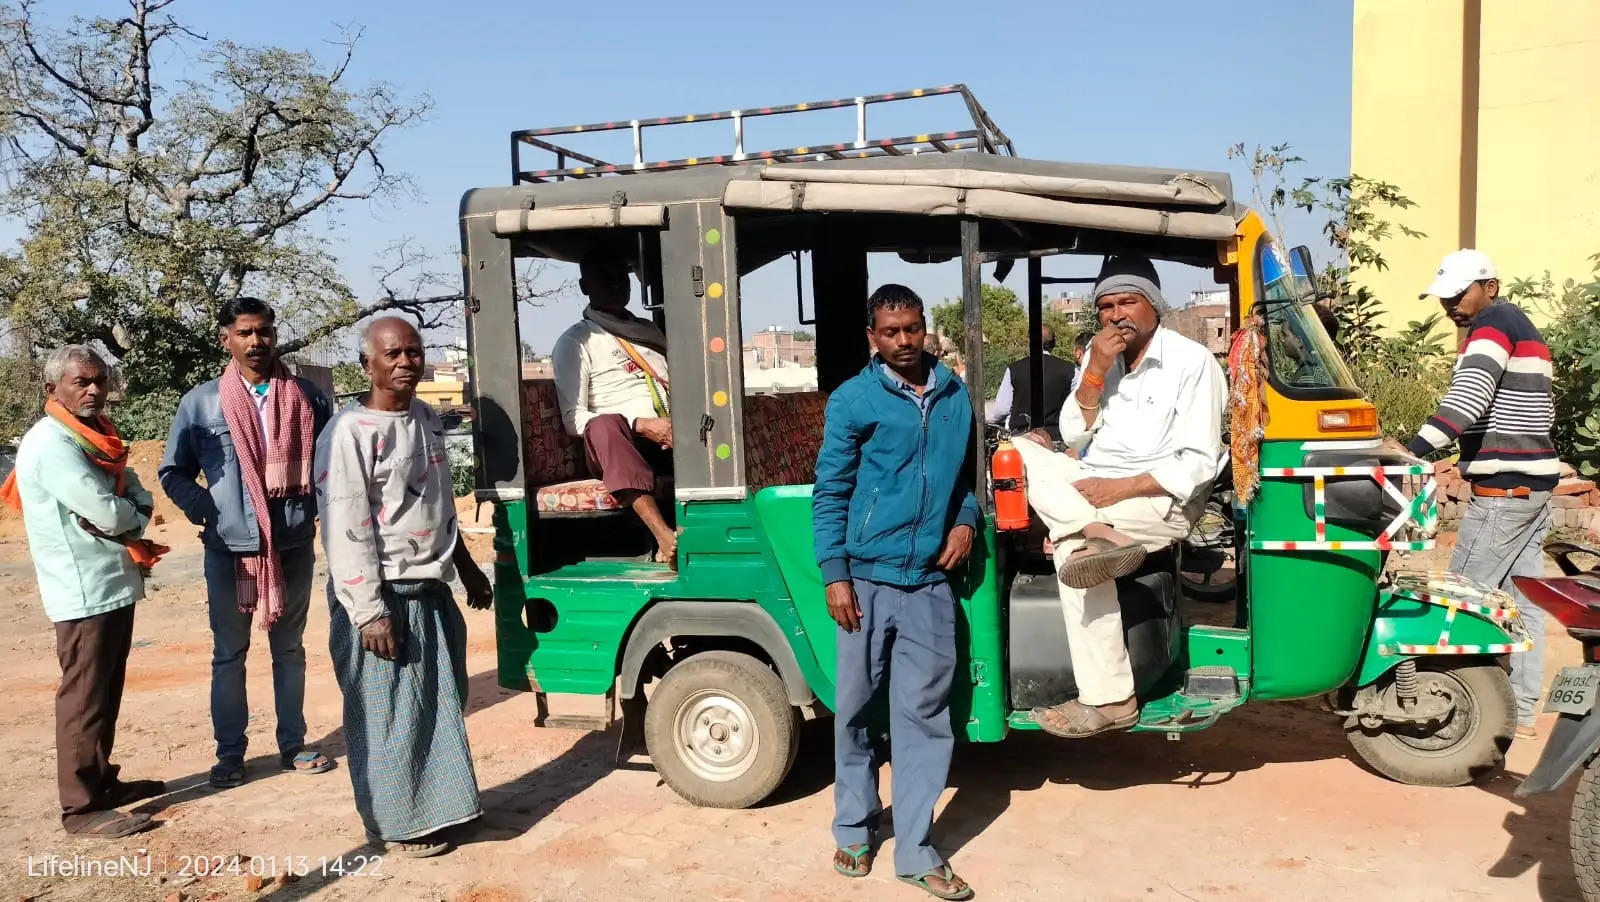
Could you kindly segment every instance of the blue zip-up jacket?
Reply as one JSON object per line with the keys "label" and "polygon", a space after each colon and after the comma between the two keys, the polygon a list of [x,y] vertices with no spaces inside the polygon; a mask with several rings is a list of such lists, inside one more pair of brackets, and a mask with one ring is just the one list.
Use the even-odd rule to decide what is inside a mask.
{"label": "blue zip-up jacket", "polygon": [[[184,394],[172,424],[164,458],[158,472],[162,489],[194,525],[202,526],[202,543],[213,550],[242,554],[259,553],[262,544],[255,511],[246,494],[232,437],[221,406],[220,379],[214,379]],[[309,493],[299,497],[269,500],[273,537],[280,548],[299,548],[314,539],[316,523],[315,494]],[[319,435],[332,416],[331,404],[322,391],[306,379],[294,377],[312,407],[315,433]],[[204,487],[196,482],[201,473],[206,478]],[[306,446],[314,445],[315,434]]]}
{"label": "blue zip-up jacket", "polygon": [[935,564],[948,530],[961,523],[978,529],[979,513],[968,475],[962,471],[971,446],[974,412],[965,384],[929,355],[933,384],[922,405],[898,384],[876,355],[864,370],[832,392],[827,405],[824,440],[818,458],[813,499],[813,519],[816,557],[826,585],[857,578],[894,586],[915,587],[942,582],[946,576]]}

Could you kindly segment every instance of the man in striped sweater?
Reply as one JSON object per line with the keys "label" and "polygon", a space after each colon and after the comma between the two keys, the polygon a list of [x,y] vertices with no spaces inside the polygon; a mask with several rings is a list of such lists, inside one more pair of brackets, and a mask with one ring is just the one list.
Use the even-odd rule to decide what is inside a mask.
{"label": "man in striped sweater", "polygon": [[1451,386],[1437,413],[1424,424],[1407,448],[1418,457],[1441,450],[1459,440],[1461,473],[1472,486],[1472,499],[1462,520],[1451,571],[1513,593],[1535,642],[1532,651],[1512,656],[1512,681],[1517,703],[1518,737],[1536,737],[1535,715],[1544,677],[1544,613],[1521,596],[1511,581],[1513,575],[1538,576],[1543,574],[1542,543],[1551,525],[1548,501],[1559,477],[1559,463],[1550,435],[1553,417],[1551,356],[1540,333],[1522,310],[1500,297],[1496,268],[1486,254],[1466,249],[1446,255],[1424,297],[1437,296],[1448,318],[1468,330],[1457,360]]}

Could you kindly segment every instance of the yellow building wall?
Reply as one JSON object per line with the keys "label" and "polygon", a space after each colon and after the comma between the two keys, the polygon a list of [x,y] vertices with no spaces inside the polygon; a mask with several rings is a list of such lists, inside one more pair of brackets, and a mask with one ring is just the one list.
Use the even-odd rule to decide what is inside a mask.
{"label": "yellow building wall", "polygon": [[[1436,304],[1416,300],[1445,252],[1473,245],[1492,256],[1505,279],[1551,271],[1557,278],[1589,276],[1589,256],[1600,251],[1600,2],[1592,0],[1354,0],[1351,167],[1355,173],[1392,182],[1420,205],[1395,217],[1428,236],[1415,240],[1396,235],[1381,245],[1389,270],[1357,274],[1386,304],[1388,324],[1397,325],[1435,311]],[[1467,16],[1478,8],[1475,146],[1462,146],[1463,80],[1470,32]],[[1464,199],[1473,205],[1463,224],[1462,152],[1476,155],[1475,188]]]}
{"label": "yellow building wall", "polygon": [[1595,0],[1493,0],[1483,3],[1479,129],[1478,246],[1494,259],[1503,277],[1536,276],[1549,269],[1556,278],[1586,278],[1592,269],[1587,257],[1600,252],[1600,3]]}
{"label": "yellow building wall", "polygon": [[437,408],[458,406],[464,403],[465,382],[424,381],[417,384],[416,397]]}
{"label": "yellow building wall", "polygon": [[1461,81],[1464,22],[1462,0],[1354,0],[1351,137],[1351,172],[1392,183],[1419,205],[1392,218],[1426,234],[1423,239],[1393,238],[1381,246],[1389,268],[1360,270],[1355,277],[1385,302],[1386,322],[1401,325],[1439,308],[1417,300],[1442,255],[1457,248],[1461,224],[1460,181],[1462,116]]}

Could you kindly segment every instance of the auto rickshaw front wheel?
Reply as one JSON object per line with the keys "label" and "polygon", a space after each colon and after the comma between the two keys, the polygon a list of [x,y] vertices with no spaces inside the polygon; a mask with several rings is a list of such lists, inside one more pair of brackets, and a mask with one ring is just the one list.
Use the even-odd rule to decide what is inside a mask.
{"label": "auto rickshaw front wheel", "polygon": [[798,754],[800,715],[788,698],[782,680],[770,667],[748,654],[720,650],[697,653],[668,669],[649,698],[644,731],[647,749],[663,781],[687,801],[702,807],[743,809],[766,799],[785,780]]}
{"label": "auto rickshaw front wheel", "polygon": [[[1416,659],[1412,675],[1397,667],[1384,677],[1378,688],[1378,710],[1402,711],[1400,696],[1408,692],[1435,703],[1447,700],[1447,714],[1420,724],[1389,720],[1374,724],[1375,715],[1350,714],[1345,721],[1346,735],[1361,758],[1381,775],[1405,784],[1423,786],[1460,786],[1486,779],[1501,770],[1515,731],[1515,702],[1506,670],[1497,662],[1479,659]],[[1408,686],[1403,683],[1410,676],[1415,680]]]}

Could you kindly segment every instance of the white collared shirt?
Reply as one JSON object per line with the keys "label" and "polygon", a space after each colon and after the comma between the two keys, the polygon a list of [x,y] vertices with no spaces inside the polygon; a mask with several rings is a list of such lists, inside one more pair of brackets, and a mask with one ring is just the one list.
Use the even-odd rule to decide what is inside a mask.
{"label": "white collared shirt", "polygon": [[[241,379],[245,385],[247,392],[257,408],[262,440],[264,444],[271,442],[268,426],[267,407],[270,389],[257,392],[256,387],[241,375]],[[263,387],[270,386],[270,382],[263,383]]]}
{"label": "white collared shirt", "polygon": [[[617,338],[588,320],[582,320],[561,334],[552,351],[558,397],[566,430],[573,437],[582,437],[588,422],[596,416],[620,413],[631,426],[640,419],[658,416],[644,373],[623,350]],[[634,346],[639,355],[655,372],[663,394],[670,391],[666,357],[649,348]]]}
{"label": "white collared shirt", "polygon": [[1083,449],[1082,464],[1088,476],[1121,477],[1149,474],[1182,505],[1189,505],[1218,475],[1222,458],[1221,419],[1227,394],[1225,374],[1209,351],[1198,343],[1159,325],[1142,359],[1130,374],[1120,356],[1107,372],[1095,424],[1087,429],[1075,392],[1063,406],[1059,425],[1065,442]]}

